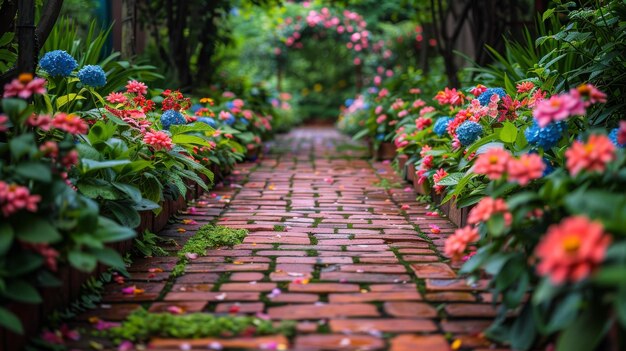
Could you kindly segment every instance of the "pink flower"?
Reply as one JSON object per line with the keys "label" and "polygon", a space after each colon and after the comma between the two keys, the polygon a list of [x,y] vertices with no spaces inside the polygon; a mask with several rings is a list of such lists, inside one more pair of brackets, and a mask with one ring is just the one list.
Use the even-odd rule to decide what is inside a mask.
{"label": "pink flower", "polygon": [[536,154],[524,154],[517,159],[512,158],[508,163],[508,175],[509,181],[516,181],[522,186],[526,185],[531,181],[542,177],[545,168],[545,164],[540,156]]}
{"label": "pink flower", "polygon": [[56,272],[58,267],[57,260],[60,254],[57,250],[45,243],[33,244],[35,243],[23,243],[22,245],[26,248],[31,250],[41,255],[44,259],[44,264],[50,271]]}
{"label": "pink flower", "polygon": [[74,135],[79,134],[86,134],[88,130],[88,126],[86,122],[82,120],[79,116],[72,114],[60,113],[53,118],[51,123],[54,128],[62,130]]}
{"label": "pink flower", "polygon": [[64,167],[68,168],[74,165],[78,164],[79,156],[77,150],[71,150],[65,155],[61,161],[61,163]]}
{"label": "pink flower", "polygon": [[144,143],[152,147],[156,150],[171,150],[173,147],[172,141],[168,134],[162,131],[152,131],[146,133],[143,139]]}
{"label": "pink flower", "polygon": [[421,89],[417,88],[411,88],[409,91],[410,94],[419,94],[421,93]]}
{"label": "pink flower", "polygon": [[535,87],[534,83],[533,83],[529,81],[525,81],[525,82],[518,83],[516,86],[518,94],[519,93],[525,93],[530,91]]}
{"label": "pink flower", "polygon": [[383,110],[383,106],[379,105],[378,105],[375,110],[375,114],[379,115],[380,114],[381,114]]}
{"label": "pink flower", "polygon": [[538,103],[533,111],[533,115],[540,127],[544,127],[550,123],[557,121],[564,120],[571,116],[578,115],[584,115],[586,112],[584,102],[577,91],[573,89],[568,93],[553,96],[547,100],[543,100]]}
{"label": "pink flower", "polygon": [[607,98],[606,94],[601,91],[594,86],[590,84],[583,84],[577,87],[577,91],[583,96],[587,97],[587,101],[585,105],[588,106],[592,104],[600,102],[601,103],[607,103]]}
{"label": "pink flower", "polygon": [[0,132],[5,132],[8,130],[7,121],[8,123],[8,118],[6,115],[0,114]]}
{"label": "pink flower", "polygon": [[229,91],[226,91],[222,93],[222,96],[229,99],[235,97],[235,94],[234,93]]}
{"label": "pink flower", "polygon": [[106,98],[106,100],[110,103],[117,104],[121,104],[127,102],[127,98],[126,97],[123,93],[117,92],[111,92]]}
{"label": "pink flower", "polygon": [[417,99],[412,103],[412,107],[416,109],[417,109],[426,105],[426,103],[421,99]]}
{"label": "pink flower", "polygon": [[565,153],[566,159],[566,165],[571,175],[576,176],[581,170],[596,172],[603,172],[607,164],[615,159],[615,147],[609,138],[604,135],[594,134],[589,137],[588,141],[584,144],[579,141],[575,141],[569,149]]}
{"label": "pink flower", "polygon": [[535,254],[541,261],[537,267],[538,274],[549,277],[553,283],[558,284],[569,282],[577,282],[589,276],[604,259],[607,248],[611,241],[611,236],[605,233],[601,224],[581,216],[575,216],[564,219],[560,223],[551,226],[535,250]]}
{"label": "pink flower", "polygon": [[383,114],[383,115],[378,116],[376,120],[377,125],[378,124],[382,124],[387,118],[387,116]]}
{"label": "pink flower", "polygon": [[36,212],[38,203],[42,200],[40,195],[31,195],[28,188],[24,186],[20,186],[16,184],[10,184],[0,181],[0,206],[4,217],[8,217],[12,214],[21,210],[24,209],[30,212]]}
{"label": "pink flower", "polygon": [[48,131],[50,128],[52,124],[52,120],[49,116],[45,115],[41,115],[31,114],[33,115],[29,116],[27,120],[27,124],[33,127],[38,128],[44,131]]}
{"label": "pink flower", "polygon": [[467,246],[471,243],[479,240],[479,234],[477,229],[470,226],[465,226],[467,227],[457,229],[454,234],[446,239],[444,247],[444,252],[446,256],[450,257],[454,260],[457,260],[461,258],[467,249]]}
{"label": "pink flower", "polygon": [[46,93],[45,85],[47,83],[45,79],[39,78],[33,78],[33,75],[28,73],[18,75],[20,76],[4,86],[4,98],[14,97],[18,97],[23,99],[27,99],[34,95],[41,95]]}
{"label": "pink flower", "polygon": [[487,90],[487,87],[483,85],[479,84],[478,85],[470,90],[470,93],[476,97],[480,96],[481,94]]}
{"label": "pink flower", "polygon": [[420,153],[420,155],[423,159],[427,154],[428,152],[432,150],[432,149],[429,145],[425,145],[421,148]]}
{"label": "pink flower", "polygon": [[408,115],[409,112],[407,110],[403,110],[399,112],[398,115],[399,118],[402,118]]}
{"label": "pink flower", "polygon": [[41,145],[40,144],[39,151],[46,157],[56,158],[58,155],[58,144],[54,141],[46,141],[46,142]]}
{"label": "pink flower", "polygon": [[420,117],[415,121],[416,127],[418,130],[422,130],[426,128],[432,124],[432,119],[423,117]]}
{"label": "pink flower", "polygon": [[[435,184],[439,182],[442,179],[448,175],[448,174],[443,168],[441,168],[433,175],[433,179]],[[437,194],[441,194],[445,189],[445,185],[434,185],[434,189]]]}
{"label": "pink flower", "polygon": [[120,351],[131,351],[135,349],[135,345],[132,342],[128,341],[124,341],[120,343],[117,350]]}
{"label": "pink flower", "polygon": [[485,222],[489,220],[494,214],[502,213],[504,217],[506,225],[510,226],[512,222],[512,216],[508,209],[506,202],[502,199],[496,199],[489,197],[485,197],[469,212],[468,223],[471,224],[477,224],[481,222]]}
{"label": "pink flower", "polygon": [[488,149],[485,153],[479,155],[476,160],[474,166],[474,173],[486,175],[490,180],[496,180],[501,178],[507,170],[508,164],[512,157],[510,153],[501,148],[496,147]]}
{"label": "pink flower", "polygon": [[116,322],[111,322],[100,320],[98,320],[94,326],[96,330],[101,331],[110,329],[116,327],[120,326],[120,323]]}
{"label": "pink flower", "polygon": [[128,93],[134,93],[144,95],[148,94],[147,93],[147,85],[141,82],[134,80],[130,80],[132,81],[128,81],[128,83],[126,87]]}
{"label": "pink flower", "polygon": [[427,177],[425,173],[428,171],[425,169],[421,169],[416,171],[416,177],[418,177],[417,183],[421,185],[422,184],[427,180]]}
{"label": "pink flower", "polygon": [[426,170],[431,169],[434,165],[434,156],[432,155],[427,155],[422,158],[422,164],[421,162],[422,168],[424,168]]}

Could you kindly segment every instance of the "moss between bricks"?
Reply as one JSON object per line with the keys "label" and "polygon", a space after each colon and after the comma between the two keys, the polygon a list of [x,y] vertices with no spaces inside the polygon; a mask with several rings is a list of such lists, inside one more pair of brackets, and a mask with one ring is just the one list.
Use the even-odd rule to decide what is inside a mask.
{"label": "moss between bricks", "polygon": [[210,337],[239,337],[243,336],[283,334],[289,337],[295,333],[296,323],[292,321],[283,321],[276,326],[272,321],[255,317],[226,315],[220,316],[203,313],[194,313],[182,315],[174,315],[170,313],[151,313],[142,308],[132,313],[118,326],[102,332],[97,332],[98,335],[111,339],[117,344],[124,340],[135,342],[146,342],[155,337],[184,339]]}
{"label": "moss between bricks", "polygon": [[244,239],[247,235],[248,231],[244,229],[234,229],[222,226],[217,226],[210,224],[206,224],[198,229],[194,236],[192,236],[178,253],[179,260],[172,272],[172,276],[179,276],[184,273],[184,269],[189,260],[185,254],[193,254],[204,255],[208,249],[211,249],[226,246],[230,247],[242,243]]}

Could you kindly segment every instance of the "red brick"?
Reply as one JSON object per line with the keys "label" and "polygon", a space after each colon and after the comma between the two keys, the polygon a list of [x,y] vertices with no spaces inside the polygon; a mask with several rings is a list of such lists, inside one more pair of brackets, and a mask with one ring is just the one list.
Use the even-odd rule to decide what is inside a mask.
{"label": "red brick", "polygon": [[426,263],[424,264],[411,264],[411,267],[414,271],[418,278],[454,278],[457,276],[448,265],[444,263]]}
{"label": "red brick", "polygon": [[225,283],[220,286],[220,291],[246,291],[261,292],[270,291],[276,287],[276,283],[262,282],[257,282],[253,284],[247,283]]}
{"label": "red brick", "polygon": [[391,341],[391,351],[450,351],[450,347],[444,337],[440,335],[400,335],[395,337]]}
{"label": "red brick", "polygon": [[295,340],[295,349],[300,350],[382,350],[385,346],[384,342],[380,339],[372,336],[360,335],[346,335],[324,334],[311,334],[313,335],[297,336]]}
{"label": "red brick", "polygon": [[385,319],[347,319],[331,320],[329,324],[332,331],[335,332],[353,332],[358,333],[381,332],[403,333],[404,332],[432,332],[437,330],[436,326],[432,321],[422,319],[389,318]]}
{"label": "red brick", "polygon": [[301,305],[290,305],[275,307],[270,307],[267,312],[272,319],[290,319],[294,320],[309,319],[321,319],[347,317],[375,317],[379,315],[375,305],[359,303],[353,304],[323,304]]}
{"label": "red brick", "polygon": [[359,285],[353,284],[322,283],[298,284],[290,283],[287,290],[294,292],[326,293],[345,292],[359,292]]}
{"label": "red brick", "polygon": [[437,316],[437,310],[433,307],[426,303],[410,302],[398,302],[395,301],[391,302],[385,302],[384,306],[385,312],[395,317],[408,318],[433,318]]}
{"label": "red brick", "polygon": [[352,303],[357,302],[380,301],[393,301],[416,300],[421,300],[422,298],[420,294],[416,291],[407,291],[405,292],[377,292],[355,293],[340,294],[338,293],[329,294],[329,302],[334,303]]}

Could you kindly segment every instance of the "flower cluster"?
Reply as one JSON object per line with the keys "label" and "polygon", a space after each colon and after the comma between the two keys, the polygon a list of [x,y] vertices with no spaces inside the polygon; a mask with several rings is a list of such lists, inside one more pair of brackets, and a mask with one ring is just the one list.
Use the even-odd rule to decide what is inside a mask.
{"label": "flower cluster", "polygon": [[41,200],[41,196],[37,195],[32,195],[27,187],[14,184],[9,184],[0,180],[0,208],[4,217],[8,217],[13,214],[21,210],[24,210],[32,212],[36,212],[38,208],[38,204]]}
{"label": "flower cluster", "polygon": [[170,151],[173,147],[172,141],[170,137],[166,132],[160,131],[152,131],[145,133],[143,138],[143,142],[152,147],[157,151],[163,150]]}
{"label": "flower cluster", "polygon": [[45,53],[44,56],[40,59],[39,64],[40,68],[46,72],[51,76],[56,77],[69,77],[72,71],[78,67],[77,61],[69,54],[63,50],[55,50]]}
{"label": "flower cluster", "polygon": [[105,86],[107,82],[106,75],[104,71],[100,66],[94,65],[86,65],[78,71],[77,75],[81,83],[87,86],[97,88]]}

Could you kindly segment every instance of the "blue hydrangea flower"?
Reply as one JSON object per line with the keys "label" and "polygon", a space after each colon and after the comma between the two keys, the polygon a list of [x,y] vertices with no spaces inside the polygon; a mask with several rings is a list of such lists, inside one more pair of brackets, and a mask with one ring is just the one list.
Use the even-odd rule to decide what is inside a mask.
{"label": "blue hydrangea flower", "polygon": [[555,169],[553,164],[547,158],[543,158],[543,161],[546,167],[545,168],[543,174],[543,176],[546,176],[552,173]]}
{"label": "blue hydrangea flower", "polygon": [[40,68],[45,71],[51,76],[68,77],[74,69],[76,69],[78,65],[77,61],[69,54],[63,50],[55,50],[46,53],[41,59],[39,63]]}
{"label": "blue hydrangea flower", "polygon": [[162,125],[164,129],[169,129],[171,125],[182,125],[187,123],[185,118],[182,113],[172,110],[166,110],[161,116],[160,120]]}
{"label": "blue hydrangea flower", "polygon": [[563,133],[566,128],[566,124],[564,121],[554,122],[549,124],[545,127],[541,128],[535,120],[532,125],[525,131],[525,135],[527,140],[529,144],[536,146],[542,147],[544,149],[549,149],[556,145],[562,137]]}
{"label": "blue hydrangea flower", "polygon": [[234,106],[234,103],[231,101],[230,101],[226,103],[226,107],[230,110],[232,110]]}
{"label": "blue hydrangea flower", "polygon": [[96,87],[101,87],[105,85],[107,81],[105,73],[101,67],[97,65],[85,65],[78,73],[78,77],[81,82],[82,83],[87,86]]}
{"label": "blue hydrangea flower", "polygon": [[458,139],[463,146],[469,145],[476,141],[483,133],[483,127],[479,123],[471,121],[466,121],[459,126],[456,131]]}
{"label": "blue hydrangea flower", "polygon": [[206,117],[199,117],[201,118],[197,118],[197,121],[207,124],[213,128],[215,128],[217,127],[217,123],[215,119],[214,118]]}
{"label": "blue hydrangea flower", "polygon": [[196,103],[191,106],[189,110],[190,112],[195,114],[199,109],[205,107],[201,104]]}
{"label": "blue hydrangea flower", "polygon": [[241,123],[247,126],[248,124],[249,126],[249,121],[245,118],[241,118],[239,119],[240,123]]}
{"label": "blue hydrangea flower", "polygon": [[380,133],[376,135],[376,140],[380,141],[384,140],[385,136],[385,134],[384,133]]}
{"label": "blue hydrangea flower", "polygon": [[433,130],[438,136],[442,136],[447,133],[447,128],[449,124],[453,119],[452,117],[440,117],[435,123],[433,129]]}
{"label": "blue hydrangea flower", "polygon": [[354,99],[347,99],[345,102],[345,106],[348,107],[349,107],[354,103]]}
{"label": "blue hydrangea flower", "polygon": [[618,136],[619,128],[613,128],[609,134],[609,137],[612,143],[616,146],[620,148],[625,148],[626,146],[626,144],[619,144],[618,141]]}
{"label": "blue hydrangea flower", "polygon": [[230,113],[228,113],[228,118],[223,121],[229,126],[232,125],[236,122],[236,118]]}
{"label": "blue hydrangea flower", "polygon": [[489,88],[486,90],[477,98],[482,106],[485,106],[489,104],[491,97],[495,94],[496,94],[501,98],[502,98],[507,95],[506,94],[505,90],[502,88]]}

